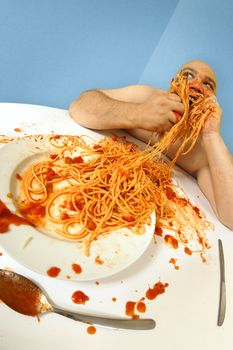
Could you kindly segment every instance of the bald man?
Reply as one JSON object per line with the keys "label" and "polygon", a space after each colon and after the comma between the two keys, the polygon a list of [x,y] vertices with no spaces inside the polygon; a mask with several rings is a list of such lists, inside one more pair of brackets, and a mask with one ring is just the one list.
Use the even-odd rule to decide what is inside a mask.
{"label": "bald man", "polygon": [[[182,115],[184,111],[184,107],[178,95],[147,85],[132,85],[112,90],[92,90],[82,93],[79,98],[71,103],[69,111],[71,116],[76,122],[85,127],[98,130],[115,129],[124,129],[136,138],[146,142],[150,139],[152,131],[160,135],[169,130],[177,120],[177,114]],[[211,116],[207,121],[195,146],[189,154],[178,158],[177,163],[190,174],[197,179],[198,184],[212,206],[217,216],[222,223],[233,230],[233,159],[226,146],[221,136],[220,131],[222,112],[216,98],[217,79],[213,70],[207,63],[197,60],[186,62],[177,73],[187,76],[188,82],[190,99],[195,99],[200,92],[205,96],[206,106],[212,105],[216,106]],[[176,144],[171,146],[167,153],[170,158],[174,156],[179,144],[179,139]]]}

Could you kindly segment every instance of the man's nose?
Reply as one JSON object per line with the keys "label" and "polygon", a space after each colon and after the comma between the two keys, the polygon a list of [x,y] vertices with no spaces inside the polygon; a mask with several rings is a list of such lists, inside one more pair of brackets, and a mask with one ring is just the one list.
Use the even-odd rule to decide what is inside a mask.
{"label": "man's nose", "polygon": [[196,79],[191,81],[190,80],[189,87],[189,88],[193,90],[198,93],[203,93],[204,91],[202,82]]}

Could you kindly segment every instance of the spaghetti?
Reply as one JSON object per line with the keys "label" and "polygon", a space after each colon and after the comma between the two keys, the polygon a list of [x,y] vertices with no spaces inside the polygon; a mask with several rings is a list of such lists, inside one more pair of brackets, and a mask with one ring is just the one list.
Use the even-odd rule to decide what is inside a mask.
{"label": "spaghetti", "polygon": [[83,137],[61,136],[50,136],[50,142],[57,153],[49,155],[48,159],[33,164],[22,176],[22,189],[20,207],[20,211],[33,225],[43,227],[48,222],[52,223],[57,234],[64,238],[84,241],[88,256],[91,242],[100,236],[125,227],[139,235],[145,233],[145,224],[149,224],[151,215],[155,210],[157,217],[157,225],[174,231],[177,240],[184,246],[188,246],[190,242],[196,240],[199,248],[191,248],[203,254],[208,246],[205,237],[205,232],[210,226],[203,213],[184,197],[179,194],[180,188],[172,183],[172,171],[168,162],[162,158],[154,158],[154,149],[148,147],[144,150],[140,150],[137,146],[120,137],[106,137],[96,144],[94,140],[89,143],[85,142]]}
{"label": "spaghetti", "polygon": [[178,74],[175,79],[171,83],[170,92],[179,95],[184,106],[184,112],[182,116],[178,122],[167,132],[163,138],[158,141],[154,147],[154,156],[158,156],[168,149],[171,144],[175,144],[179,140],[180,144],[177,151],[175,156],[171,162],[169,166],[173,166],[177,159],[180,155],[184,155],[190,152],[194,146],[203,127],[207,120],[210,116],[212,112],[214,107],[205,108],[205,96],[200,93],[197,94],[197,98],[195,100],[191,100],[189,93],[189,88],[187,78]]}

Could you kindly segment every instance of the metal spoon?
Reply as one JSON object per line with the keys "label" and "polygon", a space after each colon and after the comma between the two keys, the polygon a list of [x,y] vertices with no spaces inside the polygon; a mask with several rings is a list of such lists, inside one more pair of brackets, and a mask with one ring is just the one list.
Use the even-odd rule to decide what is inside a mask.
{"label": "metal spoon", "polygon": [[77,321],[88,323],[96,324],[108,327],[137,330],[147,330],[155,328],[155,321],[152,319],[141,319],[137,320],[116,318],[109,318],[80,314],[66,310],[61,309],[51,304],[42,291],[36,284],[27,278],[14,272],[0,269],[0,299],[7,305],[14,310],[22,314],[32,316],[38,316],[43,313],[54,312]]}

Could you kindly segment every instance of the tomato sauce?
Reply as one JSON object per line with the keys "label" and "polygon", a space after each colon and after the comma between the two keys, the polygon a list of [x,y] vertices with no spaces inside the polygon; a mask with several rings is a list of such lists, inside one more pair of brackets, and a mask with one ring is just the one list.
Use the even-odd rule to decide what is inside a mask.
{"label": "tomato sauce", "polygon": [[187,255],[192,255],[192,251],[187,247],[186,248],[185,246],[184,251]]}
{"label": "tomato sauce", "polygon": [[146,305],[143,301],[139,301],[136,306],[138,312],[143,313],[147,312],[146,311]]}
{"label": "tomato sauce", "polygon": [[173,258],[172,257],[169,261],[169,263],[173,264],[175,269],[178,270],[181,268],[177,265],[176,266],[177,259]]}
{"label": "tomato sauce", "polygon": [[76,291],[73,293],[71,298],[74,303],[79,304],[85,304],[88,300],[89,302],[89,297],[84,293],[81,291]]}
{"label": "tomato sauce", "polygon": [[16,179],[21,180],[22,180],[22,176],[18,173],[16,173],[15,177],[16,175]]}
{"label": "tomato sauce", "polygon": [[162,294],[165,293],[165,288],[169,287],[168,286],[168,283],[163,284],[162,282],[158,282],[152,287],[154,288],[149,288],[146,293],[146,298],[150,300],[154,300],[157,296]]}
{"label": "tomato sauce", "polygon": [[79,264],[73,263],[72,265],[72,269],[76,274],[80,274],[82,272],[82,268]]}
{"label": "tomato sauce", "polygon": [[5,277],[3,272],[1,276],[0,293],[1,298],[7,306],[8,305],[16,311],[24,314],[30,316],[37,316],[40,312],[41,307],[40,296],[41,298],[40,290],[27,279],[20,279]]}
{"label": "tomato sauce", "polygon": [[171,200],[175,200],[177,199],[177,195],[176,194],[170,187],[166,186],[165,188],[165,192],[168,199]]}
{"label": "tomato sauce", "polygon": [[43,217],[46,215],[46,208],[43,206],[37,203],[32,202],[28,202],[30,203],[24,207],[23,206],[20,210],[20,213],[24,215],[29,215],[42,218]]}
{"label": "tomato sauce", "polygon": [[13,224],[17,226],[22,225],[29,225],[29,223],[26,219],[21,217],[17,215],[12,213],[0,199],[0,233],[4,233],[8,232],[10,223],[11,224]]}
{"label": "tomato sauce", "polygon": [[91,335],[95,334],[96,332],[96,328],[93,326],[89,326],[87,329],[87,333]]}
{"label": "tomato sauce", "polygon": [[98,255],[95,259],[95,263],[99,265],[103,265],[104,263],[105,262],[101,259],[100,258]]}
{"label": "tomato sauce", "polygon": [[179,245],[178,241],[177,240],[177,239],[170,235],[165,235],[164,240],[166,244],[170,247],[174,249],[177,249]]}
{"label": "tomato sauce", "polygon": [[131,317],[133,319],[138,319],[139,317],[139,316],[135,314],[135,310],[136,304],[138,302],[128,301],[126,304],[125,309],[125,313],[126,315]]}
{"label": "tomato sauce", "polygon": [[193,209],[199,218],[203,218],[202,217],[200,214],[200,209],[199,208],[194,206]]}
{"label": "tomato sauce", "polygon": [[61,271],[61,269],[59,267],[53,266],[51,267],[47,270],[47,272],[48,276],[54,278],[58,276],[58,275]]}
{"label": "tomato sauce", "polygon": [[163,232],[162,228],[157,226],[156,225],[154,232],[154,234],[158,236],[162,236]]}

